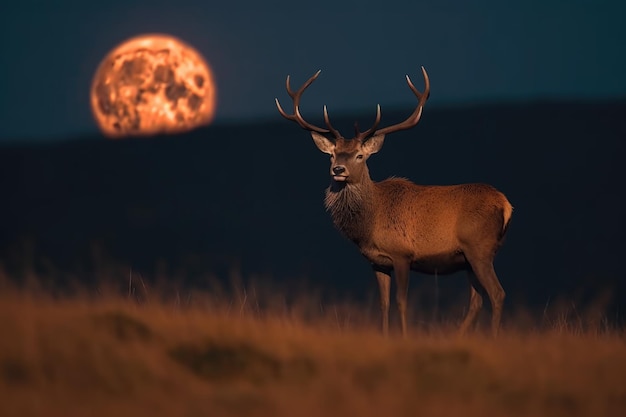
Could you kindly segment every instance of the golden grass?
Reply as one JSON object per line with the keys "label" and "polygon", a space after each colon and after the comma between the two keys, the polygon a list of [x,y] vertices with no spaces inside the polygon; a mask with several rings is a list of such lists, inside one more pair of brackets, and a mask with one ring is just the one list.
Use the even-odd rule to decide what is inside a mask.
{"label": "golden grass", "polygon": [[[479,332],[460,339],[453,331],[414,331],[406,341],[396,336],[384,339],[374,324],[346,322],[347,308],[326,308],[333,314],[314,316],[304,310],[262,307],[241,295],[238,304],[218,303],[208,295],[195,295],[186,303],[156,299],[142,302],[118,295],[54,297],[38,292],[3,288],[0,302],[0,416],[20,416],[272,416],[583,416],[626,416],[626,339],[621,331],[573,328],[564,321],[545,331],[508,328],[495,340]],[[358,309],[349,313],[358,317]]]}

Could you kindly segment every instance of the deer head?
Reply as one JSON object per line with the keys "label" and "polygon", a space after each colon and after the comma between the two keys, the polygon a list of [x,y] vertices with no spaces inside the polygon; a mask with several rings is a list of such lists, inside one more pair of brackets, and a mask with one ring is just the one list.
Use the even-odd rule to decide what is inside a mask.
{"label": "deer head", "polygon": [[287,119],[295,122],[304,129],[310,131],[313,139],[319,150],[331,156],[330,174],[334,183],[345,184],[361,182],[365,176],[369,178],[366,162],[369,157],[381,149],[386,134],[411,128],[419,122],[424,105],[430,95],[430,84],[426,70],[422,67],[422,71],[425,82],[425,89],[423,93],[417,90],[407,74],[406,79],[409,86],[418,99],[418,105],[412,114],[403,122],[381,129],[377,129],[381,119],[381,108],[378,104],[375,122],[371,128],[363,132],[359,130],[357,123],[355,123],[355,137],[346,140],[331,124],[326,105],[323,109],[324,118],[327,129],[316,126],[305,121],[299,111],[301,95],[304,91],[319,75],[321,71],[319,71],[310,78],[295,92],[290,88],[290,76],[286,80],[286,89],[293,101],[294,113],[290,115],[285,112],[276,98],[276,105],[281,115]]}

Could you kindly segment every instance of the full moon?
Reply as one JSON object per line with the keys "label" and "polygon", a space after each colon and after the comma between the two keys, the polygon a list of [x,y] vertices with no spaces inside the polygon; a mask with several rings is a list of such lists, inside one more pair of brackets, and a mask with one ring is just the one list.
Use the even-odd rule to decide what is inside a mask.
{"label": "full moon", "polygon": [[148,34],[132,38],[122,43],[109,52],[100,64],[93,79],[90,93],[92,112],[101,131],[110,138],[121,138],[129,136],[142,136],[163,133],[180,133],[210,123],[214,115],[216,103],[216,89],[211,69],[199,52],[179,39],[165,34]]}

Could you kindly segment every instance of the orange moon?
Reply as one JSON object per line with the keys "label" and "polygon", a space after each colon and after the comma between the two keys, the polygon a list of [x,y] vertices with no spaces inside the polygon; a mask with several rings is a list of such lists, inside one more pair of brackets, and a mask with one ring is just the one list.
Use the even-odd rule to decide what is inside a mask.
{"label": "orange moon", "polygon": [[90,94],[92,113],[102,133],[111,138],[121,138],[129,136],[143,136],[164,133],[180,133],[210,123],[214,116],[216,104],[216,88],[212,72],[202,55],[191,46],[172,36],[161,34],[147,34],[132,38],[122,43],[109,52],[100,64],[93,79]]}

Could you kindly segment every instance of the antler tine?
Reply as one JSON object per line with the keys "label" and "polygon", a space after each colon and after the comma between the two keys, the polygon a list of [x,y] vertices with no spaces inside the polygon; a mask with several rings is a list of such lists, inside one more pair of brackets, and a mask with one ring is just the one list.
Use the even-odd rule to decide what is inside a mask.
{"label": "antler tine", "polygon": [[281,115],[286,118],[290,120],[294,120],[293,116],[288,115],[282,108],[277,98],[275,98],[275,102],[278,110]]}
{"label": "antler tine", "polygon": [[283,110],[277,98],[275,98],[276,105],[279,112],[286,119],[297,122],[303,129],[320,133],[328,133],[329,130],[312,125],[304,120],[300,113],[299,108],[301,96],[305,89],[318,77],[322,70],[319,70],[311,77],[295,92],[290,88],[290,76],[288,75],[286,79],[286,88],[289,95],[292,99],[294,107],[294,114],[290,115]]}
{"label": "antler tine", "polygon": [[[295,93],[292,90],[290,86],[290,75],[287,75],[286,80],[286,89],[288,93],[288,94],[292,99],[295,97]],[[317,74],[316,72],[316,75],[319,74],[319,70]]]}
{"label": "antler tine", "polygon": [[381,112],[380,103],[377,106],[377,113],[375,121],[372,127],[364,132],[359,132],[358,125],[355,121],[355,139],[364,142],[368,140],[372,136],[379,124],[381,119]]}
{"label": "antler tine", "polygon": [[424,106],[430,95],[430,83],[428,75],[423,65],[421,68],[423,74],[425,86],[424,92],[419,92],[410,79],[408,75],[406,75],[406,79],[410,89],[411,89],[418,99],[418,105],[414,111],[405,121],[379,130],[375,132],[375,135],[386,134],[414,127],[420,120]]}
{"label": "antler tine", "polygon": [[343,138],[339,131],[334,128],[330,122],[330,119],[328,114],[327,107],[325,104],[323,110],[324,115],[324,119],[326,124],[330,131],[335,137],[337,139]]}

